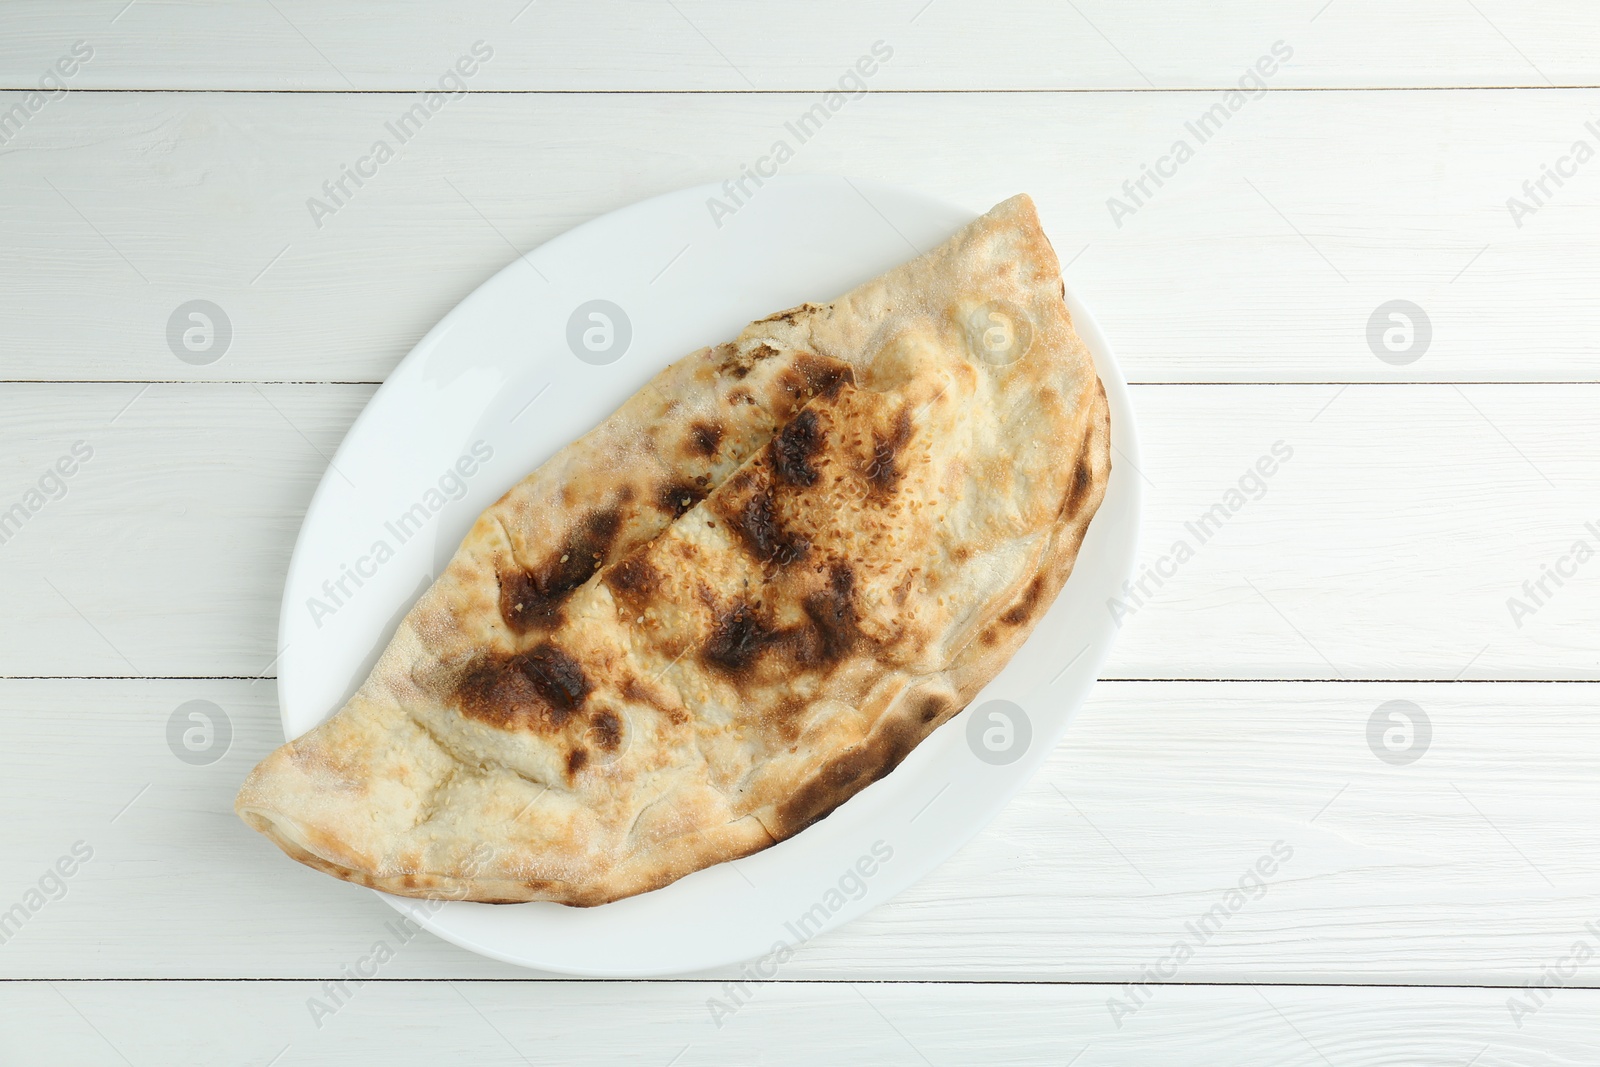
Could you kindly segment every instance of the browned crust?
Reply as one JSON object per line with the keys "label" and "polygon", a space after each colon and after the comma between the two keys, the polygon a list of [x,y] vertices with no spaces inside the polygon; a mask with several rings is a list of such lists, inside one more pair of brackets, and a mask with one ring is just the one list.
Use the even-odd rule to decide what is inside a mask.
{"label": "browned crust", "polygon": [[[1074,482],[1074,490],[1063,501],[1063,509],[1036,573],[1043,583],[1034,617],[1024,625],[1004,625],[993,627],[1002,637],[990,646],[980,641],[969,643],[948,671],[964,705],[1002,669],[1026,639],[1041,615],[1049,608],[1069,578],[1086,532],[1104,497],[1111,471],[1109,406],[1103,384],[1096,377],[1095,390],[1087,413],[1084,443],[1074,466],[1087,462],[1090,473],[1089,487],[1083,490]],[[997,605],[1004,606],[1010,601],[998,598]]]}
{"label": "browned crust", "polygon": [[[383,809],[373,784],[354,777],[353,740],[371,744],[371,722],[357,722],[322,747],[286,745],[262,764],[242,789],[236,806],[243,818],[299,861],[336,877],[400,895],[498,902],[550,900],[586,907],[657,888],[698,869],[760,850],[809,826],[898,765],[921,740],[960,711],[1015,653],[1065,583],[1109,477],[1109,416],[1104,391],[1058,297],[1059,266],[1027,197],[1014,198],[951,241],[951,247],[1004,235],[1018,245],[989,279],[1000,292],[1029,295],[1044,349],[1017,379],[1070,398],[1077,417],[1058,444],[1076,450],[1057,516],[1025,571],[984,600],[979,616],[967,622],[955,651],[936,673],[887,680],[863,704],[872,728],[858,742],[785,779],[783,795],[741,817],[683,829],[599,868],[574,866],[572,876],[516,877],[503,866],[479,873],[411,853],[398,871],[334,832],[318,831],[277,809],[296,789],[318,793],[309,811],[338,810],[344,792]],[[705,496],[739,464],[726,455],[736,437],[747,455],[762,444],[748,436],[764,423],[768,440],[815,396],[831,396],[865,369],[885,340],[881,322],[897,315],[908,290],[885,288],[881,278],[828,305],[804,305],[753,323],[737,341],[677,363],[591,435],[587,467],[563,460],[573,445],[485,513],[446,574],[407,619],[366,687],[320,734],[348,717],[402,716],[396,702],[428,691],[429,673],[443,670],[429,642],[454,625],[455,612],[485,585],[493,587],[505,559],[531,574],[555,574],[560,587],[561,546],[571,542],[558,524],[615,508],[618,528],[593,549],[591,581],[604,581],[619,598],[641,597],[652,575],[615,570],[630,551],[679,518],[684,499]],[[696,382],[716,383],[719,417],[716,424],[675,414],[672,393]],[[455,766],[469,760],[433,737],[433,746],[400,768],[402,778],[428,781],[425,762]],[[888,433],[872,463],[890,495],[898,478],[896,433]],[[782,455],[780,476],[803,484],[810,477],[803,454]],[[446,770],[415,820],[425,822],[454,772]],[[521,617],[504,619],[509,629],[537,641],[543,622],[524,628]],[[932,269],[918,260],[897,283],[917,285]],[[589,755],[570,748],[564,755],[569,781]],[[625,451],[643,424],[653,435],[642,454]],[[507,615],[502,589],[494,588],[491,611]],[[683,710],[671,707],[662,717],[683,726]],[[722,431],[744,417],[744,436]],[[526,642],[489,651],[510,654]]]}
{"label": "browned crust", "polygon": [[[1087,490],[1073,482],[1074,491],[1063,502],[1061,515],[1033,577],[1018,583],[1024,591],[1021,599],[1036,604],[1037,614],[1025,621],[997,626],[985,622],[978,632],[999,632],[1002,636],[991,645],[975,639],[964,646],[942,677],[921,680],[909,686],[878,721],[873,731],[862,743],[827,762],[801,784],[791,799],[760,815],[775,840],[783,841],[823,818],[868,785],[886,776],[924,739],[967,706],[976,694],[1008,663],[1069,578],[1087,529],[1104,496],[1111,468],[1109,407],[1103,385],[1098,380],[1083,445],[1073,464],[1087,464],[1091,476]],[[930,700],[939,708],[930,719],[925,714]],[[993,603],[1004,606],[1012,602],[999,596]],[[1027,592],[1035,579],[1040,583],[1036,592]]]}
{"label": "browned crust", "polygon": [[[857,746],[828,761],[798,788],[791,799],[762,816],[776,839],[783,840],[821,819],[862,789],[891,772],[917,744],[969,704],[972,699],[1007,664],[1068,580],[1087,529],[1104,496],[1111,471],[1109,406],[1102,381],[1092,375],[1091,392],[1084,397],[1078,449],[1072,460],[1073,471],[1055,527],[1033,573],[1017,580],[1011,589],[990,599],[991,615],[980,623],[940,677],[912,683],[878,721],[870,735]],[[1024,257],[1059,275],[1059,263],[1040,226],[1031,201],[1022,196],[1019,211],[1030,245]],[[925,699],[951,694],[949,705],[929,720],[920,712]],[[1080,345],[1063,302],[1054,308],[1069,344]],[[820,310],[808,306],[788,321],[801,321]]]}

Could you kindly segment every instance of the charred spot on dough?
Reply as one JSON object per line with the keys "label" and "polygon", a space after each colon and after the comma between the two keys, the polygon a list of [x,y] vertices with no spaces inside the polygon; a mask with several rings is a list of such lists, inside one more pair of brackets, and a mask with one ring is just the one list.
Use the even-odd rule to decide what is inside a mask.
{"label": "charred spot on dough", "polygon": [[662,488],[658,495],[657,506],[675,518],[679,517],[705,497],[705,491],[697,485],[678,483],[668,485]]}
{"label": "charred spot on dough", "polygon": [[809,304],[804,304],[779,312],[756,321],[758,323],[776,322],[781,323],[792,323],[797,316],[816,306]]}
{"label": "charred spot on dough", "polygon": [[774,471],[780,480],[791,485],[810,486],[816,482],[819,473],[811,466],[811,459],[821,448],[823,440],[815,410],[807,407],[769,442],[769,458]]}
{"label": "charred spot on dough", "polygon": [[499,610],[502,618],[513,631],[521,633],[537,624],[552,627],[559,624],[561,597],[546,597],[531,573],[519,569],[499,573]]}
{"label": "charred spot on dough", "polygon": [[1063,513],[1069,517],[1076,514],[1087,497],[1093,485],[1093,473],[1090,463],[1090,452],[1093,430],[1091,427],[1080,448],[1067,498],[1064,505]]}
{"label": "charred spot on dough", "polygon": [[789,401],[796,406],[803,402],[811,395],[807,388],[805,380],[791,369],[785,369],[777,377],[777,383],[788,395]]}
{"label": "charred spot on dough", "polygon": [[844,383],[854,384],[854,372],[850,365],[837,360],[801,352],[795,359],[794,366],[803,379],[805,391],[809,396],[821,396],[828,399],[834,398]]}
{"label": "charred spot on dough", "polygon": [[556,712],[556,725],[561,725],[571,713],[581,706],[592,690],[592,686],[575,659],[550,642],[542,642],[533,648],[514,657],[512,663],[528,680],[536,691]]}
{"label": "charred spot on dough", "polygon": [[991,628],[985,628],[980,634],[979,638],[982,644],[986,646],[992,646],[996,643],[998,636],[996,632]]}
{"label": "charred spot on dough", "polygon": [[830,399],[836,396],[841,386],[847,381],[854,382],[853,371],[847,363],[802,353],[796,356],[791,365],[778,374],[777,382],[795,403],[803,403],[819,396]]}
{"label": "charred spot on dough", "polygon": [[660,695],[648,688],[635,677],[627,676],[622,680],[619,690],[624,699],[635,704],[641,704],[664,711]]}
{"label": "charred spot on dough", "polygon": [[454,702],[464,715],[501,728],[538,722],[560,729],[585,700],[593,687],[574,658],[549,642],[543,642],[528,651],[512,655],[489,653],[472,662],[453,689]]}
{"label": "charred spot on dough", "polygon": [[762,563],[772,562],[784,566],[804,558],[810,547],[808,541],[784,532],[777,521],[773,496],[770,489],[751,495],[731,520],[747,549]]}
{"label": "charred spot on dough", "polygon": [[713,422],[695,422],[690,426],[688,448],[693,454],[705,457],[713,456],[717,452],[724,435],[724,430],[721,425]]}
{"label": "charred spot on dough", "polygon": [[454,688],[454,702],[463,715],[505,729],[539,712],[539,695],[522,675],[507,667],[506,657],[490,655],[469,667]]}
{"label": "charred spot on dough", "polygon": [[1030,582],[1020,599],[999,618],[1002,623],[1013,626],[1020,625],[1028,620],[1039,600],[1043,590],[1043,581],[1041,576],[1036,575]]}
{"label": "charred spot on dough", "polygon": [[786,744],[793,745],[802,736],[805,717],[811,706],[808,702],[790,694],[779,697],[773,707],[764,717],[766,724],[775,729],[778,737]]}
{"label": "charred spot on dough", "polygon": [[730,375],[736,379],[743,379],[750,371],[749,360],[741,360],[737,347],[731,343],[725,343],[707,349],[706,358],[715,362],[719,373]]}
{"label": "charred spot on dough", "polygon": [[728,494],[741,494],[754,488],[758,488],[761,480],[758,470],[750,465],[738,470],[723,482],[723,491]]}
{"label": "charred spot on dough", "polygon": [[634,677],[628,677],[623,680],[620,690],[623,698],[635,704],[647,706],[666,715],[672,724],[681,725],[688,721],[688,717],[681,707],[671,705],[659,694]]}
{"label": "charred spot on dough", "polygon": [[659,571],[643,553],[635,553],[620,562],[608,572],[604,580],[606,584],[619,599],[632,603],[642,603],[652,598],[661,586],[662,577]]}
{"label": "charred spot on dough", "polygon": [[1080,458],[1075,469],[1073,483],[1067,504],[1067,510],[1069,514],[1076,513],[1092,485],[1094,479],[1086,456]]}
{"label": "charred spot on dough", "polygon": [[715,623],[701,653],[705,662],[729,675],[744,676],[769,649],[803,670],[823,669],[849,656],[868,639],[861,633],[854,598],[855,575],[847,564],[837,563],[831,567],[827,586],[800,599],[799,607],[804,620],[782,628],[776,627],[751,603],[737,600],[730,609],[714,610]]}
{"label": "charred spot on dough", "polygon": [[737,345],[731,343],[719,346],[713,352],[721,357],[720,370],[737,380],[742,380],[750,374],[755,364],[780,354],[779,350],[767,342],[761,342],[742,351]]}
{"label": "charred spot on dough", "polygon": [[893,493],[903,475],[897,464],[898,456],[910,438],[912,430],[911,420],[908,408],[903,406],[896,416],[891,430],[886,435],[874,430],[873,456],[865,471],[866,478],[874,496],[881,498]]}
{"label": "charred spot on dough", "polygon": [[755,610],[747,603],[740,602],[717,618],[710,635],[702,651],[702,658],[709,665],[731,675],[745,674],[763,651],[777,640],[778,634],[763,621]]}
{"label": "charred spot on dough", "polygon": [[611,708],[602,708],[593,715],[590,722],[589,734],[600,749],[606,752],[614,752],[619,748],[622,737],[622,721]]}
{"label": "charred spot on dough", "polygon": [[829,583],[824,590],[806,596],[802,602],[802,609],[811,623],[815,638],[816,652],[821,662],[830,663],[842,658],[855,648],[861,639],[853,598],[854,574],[847,564],[837,562],[831,569]]}
{"label": "charred spot on dough", "polygon": [[922,700],[920,711],[920,721],[925,724],[932,722],[946,713],[952,705],[948,699],[939,695],[929,695]]}
{"label": "charred spot on dough", "polygon": [[550,565],[557,582],[567,584],[567,591],[582,584],[596,570],[613,543],[620,529],[621,519],[618,509],[614,507],[592,511],[578,526],[569,538],[565,549]]}
{"label": "charred spot on dough", "polygon": [[574,527],[563,547],[533,569],[500,573],[500,614],[512,631],[522,633],[535,627],[552,628],[560,622],[560,604],[577,588],[585,583],[601,566],[620,529],[621,519],[619,511],[613,507],[592,511]]}
{"label": "charred spot on dough", "polygon": [[901,719],[889,722],[864,742],[847,750],[827,763],[799,790],[776,807],[769,831],[779,840],[790,837],[825,817],[867,785],[885,776],[897,766],[922,738],[925,732],[922,725]]}
{"label": "charred spot on dough", "polygon": [[581,747],[576,747],[568,753],[566,761],[566,770],[569,777],[577,774],[588,762],[588,750]]}

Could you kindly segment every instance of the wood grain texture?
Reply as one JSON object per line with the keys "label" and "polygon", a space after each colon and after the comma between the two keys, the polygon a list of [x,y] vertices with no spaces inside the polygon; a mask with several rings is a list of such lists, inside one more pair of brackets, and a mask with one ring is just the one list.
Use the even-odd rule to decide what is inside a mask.
{"label": "wood grain texture", "polygon": [[[1364,1067],[1382,1064],[1476,1064],[1557,1067],[1591,1064],[1600,991],[1563,989],[1519,1029],[1509,1021],[1506,990],[1165,987],[1119,1030],[1111,1022],[1105,1003],[1121,990],[1103,986],[998,986],[842,984],[761,986],[720,1029],[711,1023],[706,1001],[724,995],[718,985],[698,983],[376,983],[362,987],[318,1029],[306,1004],[327,996],[315,983],[181,983],[11,983],[0,989],[0,1008],[19,1022],[0,1033],[0,1050],[15,1067],[70,1063],[84,1067],[224,1063],[318,1065],[460,1061],[488,1067],[550,1063],[743,1064],[1072,1064],[1077,1067],[1237,1065],[1241,1067]],[[174,1020],[171,1026],[150,1027],[151,1018]]]}
{"label": "wood grain texture", "polygon": [[1593,85],[1600,20],[1583,0],[1520,6],[1505,0],[1443,5],[1314,0],[1122,5],[1106,0],[1062,4],[1041,0],[877,0],[749,5],[730,0],[638,0],[600,5],[564,5],[515,0],[476,0],[439,9],[364,2],[329,7],[299,0],[221,10],[160,0],[112,0],[70,7],[29,0],[7,4],[0,46],[0,86],[29,88],[76,39],[93,43],[95,58],[71,81],[76,87],[133,89],[426,90],[478,39],[491,44],[495,57],[469,80],[475,90],[820,90],[830,88],[876,39],[892,44],[894,57],[873,79],[875,88],[930,90],[1231,87],[1276,39],[1292,45],[1295,60],[1273,79],[1277,85],[1299,87]]}
{"label": "wood grain texture", "polygon": [[[801,146],[785,172],[840,174],[907,185],[980,211],[1021,189],[1033,193],[1073,286],[1099,317],[1130,379],[1143,382],[1600,381],[1599,247],[1588,236],[1600,205],[1600,162],[1581,167],[1532,214],[1513,221],[1506,201],[1562,158],[1600,112],[1600,91],[1286,92],[1251,100],[1203,145],[1185,126],[1224,98],[1218,93],[872,94],[847,106]],[[482,95],[449,102],[404,146],[386,128],[414,101],[387,95],[75,94],[50,102],[0,152],[0,331],[6,380],[380,381],[443,314],[513,257],[593,217],[670,189],[739,177],[814,100],[804,95]],[[178,360],[166,343],[168,315],[195,297],[218,302],[233,322],[233,344],[218,362],[199,368]],[[1367,324],[1376,307],[1395,298],[1419,303],[1432,321],[1432,344],[1417,362],[1394,367],[1368,349]],[[336,213],[313,218],[307,203],[382,137],[399,149]],[[1113,217],[1107,202],[1167,155],[1182,137],[1195,153],[1130,216]],[[714,237],[690,255],[716,255]]]}
{"label": "wood grain texture", "polygon": [[[165,0],[11,1],[0,26],[0,514],[82,440],[94,454],[0,549],[0,1002],[0,1060],[9,1065],[417,1062],[896,1063],[1559,1065],[1593,1063],[1600,992],[1591,961],[1521,1019],[1507,1005],[1583,940],[1600,948],[1595,679],[1600,672],[1600,562],[1571,568],[1577,539],[1600,548],[1596,440],[1600,162],[1546,179],[1579,138],[1600,146],[1600,88],[1595,67],[1600,15],[1590,2],[1115,4],[1105,0],[905,0],[778,7],[711,0],[570,5],[472,0],[435,9],[290,0],[222,8]],[[271,673],[282,577],[310,493],[371,390],[438,319],[513,256],[598,215],[666,190],[736,177],[878,41],[894,53],[786,169],[897,182],[979,210],[1021,189],[1035,194],[1073,286],[1094,310],[1134,382],[1134,393],[1145,447],[1144,563],[1173,570],[1129,612],[1112,660],[1102,681],[1061,747],[987,832],[890,905],[809,944],[719,1029],[708,1001],[734,998],[735,969],[698,980],[616,983],[543,980],[418,934],[319,1026],[309,1004],[392,932],[382,901],[287,862],[230,814],[237,781],[280,737]],[[437,116],[319,229],[306,205],[478,40],[495,51]],[[1109,1009],[1279,841],[1293,856],[1119,1028]],[[221,303],[236,333],[223,360],[196,368],[168,349],[167,316],[195,297]],[[1434,330],[1423,358],[1395,367],[1368,348],[1368,316],[1397,297],[1421,304]],[[1414,764],[1384,763],[1368,746],[1369,719],[1390,700],[1412,700],[1431,720],[1431,745]],[[169,721],[187,700],[213,701],[233,735],[217,763],[187,764],[168,747]],[[1205,144],[1188,128],[1280,40],[1294,52]],[[1181,137],[1196,154],[1117,222],[1108,203]],[[94,855],[19,928],[12,909],[78,841]],[[80,41],[95,52],[50,100],[26,95]],[[1247,501],[1202,540],[1188,528],[1233,488]],[[1260,489],[1239,482],[1278,441],[1293,451]],[[1543,178],[1537,210],[1514,220],[1506,202]]]}
{"label": "wood grain texture", "polygon": [[[1134,388],[1145,453],[1139,472],[1148,491],[1140,560],[1156,574],[1118,606],[1123,631],[1102,676],[1121,678],[1274,678],[1595,679],[1600,661],[1592,636],[1600,626],[1600,563],[1577,563],[1574,543],[1600,547],[1600,445],[1591,428],[1600,386],[1362,386],[1151,386]],[[0,510],[18,502],[77,440],[95,450],[59,499],[49,501],[0,547],[0,597],[29,609],[0,615],[0,674],[12,676],[272,676],[283,579],[302,514],[340,439],[371,393],[367,386],[62,384],[11,386],[0,393]],[[1558,587],[1542,575],[1556,566],[1574,573]],[[1542,580],[1546,596],[1529,599],[1522,583]],[[1507,603],[1513,596],[1534,610],[1514,616]]]}
{"label": "wood grain texture", "polygon": [[[1106,683],[1100,685],[1048,763],[986,831],[916,887],[861,920],[803,945],[781,969],[781,979],[1129,982],[1160,963],[1177,982],[1522,984],[1566,952],[1600,916],[1594,809],[1600,798],[1600,730],[1590,686],[1580,684]],[[372,894],[291,863],[231,814],[232,795],[246,770],[282,739],[270,684],[235,680],[0,681],[9,741],[0,754],[0,803],[8,814],[0,909],[8,908],[79,840],[94,856],[0,947],[0,976],[8,978],[332,978],[385,938],[397,949],[384,978],[516,978],[530,975],[421,935],[400,948],[390,909]],[[1431,742],[1409,766],[1383,762],[1368,747],[1368,719],[1389,700],[1411,700],[1431,722]],[[211,701],[232,730],[225,747],[220,728],[198,749],[221,757],[203,767],[182,762],[167,745],[168,720],[193,700]],[[1179,967],[1161,961],[1202,925],[1209,935]],[[1226,915],[1205,916],[1242,882],[1248,895]],[[1576,984],[1600,985],[1585,971]]]}

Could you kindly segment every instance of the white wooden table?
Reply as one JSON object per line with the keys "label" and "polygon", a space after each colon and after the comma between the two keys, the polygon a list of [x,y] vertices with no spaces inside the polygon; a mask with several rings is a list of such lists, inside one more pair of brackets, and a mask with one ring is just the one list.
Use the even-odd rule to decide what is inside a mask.
{"label": "white wooden table", "polygon": [[[1600,243],[1600,10],[1589,0],[1317,0],[1207,4],[948,0],[762,6],[714,0],[456,2],[440,12],[276,0],[216,7],[157,0],[11,0],[0,13],[0,511],[21,503],[0,550],[0,1063],[17,1064],[637,1063],[642,1064],[1593,1064],[1600,1061],[1600,558]],[[1164,576],[1129,614],[1104,679],[1050,763],[982,837],[892,905],[810,944],[719,1028],[708,1005],[738,972],[629,983],[553,979],[481,959],[423,934],[402,946],[372,982],[331,986],[390,933],[382,901],[288,862],[230,813],[241,775],[280,739],[273,683],[278,599],[295,531],[328,457],[375,387],[431,324],[512,256],[597,215],[662,191],[736,176],[880,40],[893,54],[785,169],[888,180],[979,209],[1021,189],[1034,194],[1075,286],[1117,344],[1141,414],[1148,499],[1142,557]],[[492,53],[398,153],[330,213],[307,206],[477,43]],[[168,345],[168,317],[200,298],[222,307],[233,332],[222,359],[195,366]],[[187,763],[168,744],[168,721],[190,700],[214,703],[230,733]],[[1274,846],[1282,860],[1206,938],[1191,931]],[[1180,564],[1165,556],[1219,502],[1227,520]],[[1293,454],[1259,484],[1247,475],[1276,446]],[[1396,299],[1422,309],[1396,321],[1374,313]]]}

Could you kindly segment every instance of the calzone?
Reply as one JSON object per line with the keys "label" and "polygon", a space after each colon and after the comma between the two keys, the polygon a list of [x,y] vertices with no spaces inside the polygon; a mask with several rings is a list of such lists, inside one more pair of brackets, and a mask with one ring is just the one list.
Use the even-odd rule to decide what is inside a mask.
{"label": "calzone", "polygon": [[368,679],[331,719],[269,755],[243,783],[236,811],[294,859],[340,878],[395,894],[492,902],[552,901],[591,907],[660,887],[704,867],[757,852],[800,832],[894,768],[918,743],[966,706],[1018,648],[1065,583],[1109,477],[1109,416],[1103,388],[1066,308],[1058,261],[1026,195],[1002,203],[936,248],[827,304],[805,304],[751,323],[737,338],[675,361],[598,426],[556,453],[480,516],[441,575],[408,612]]}

